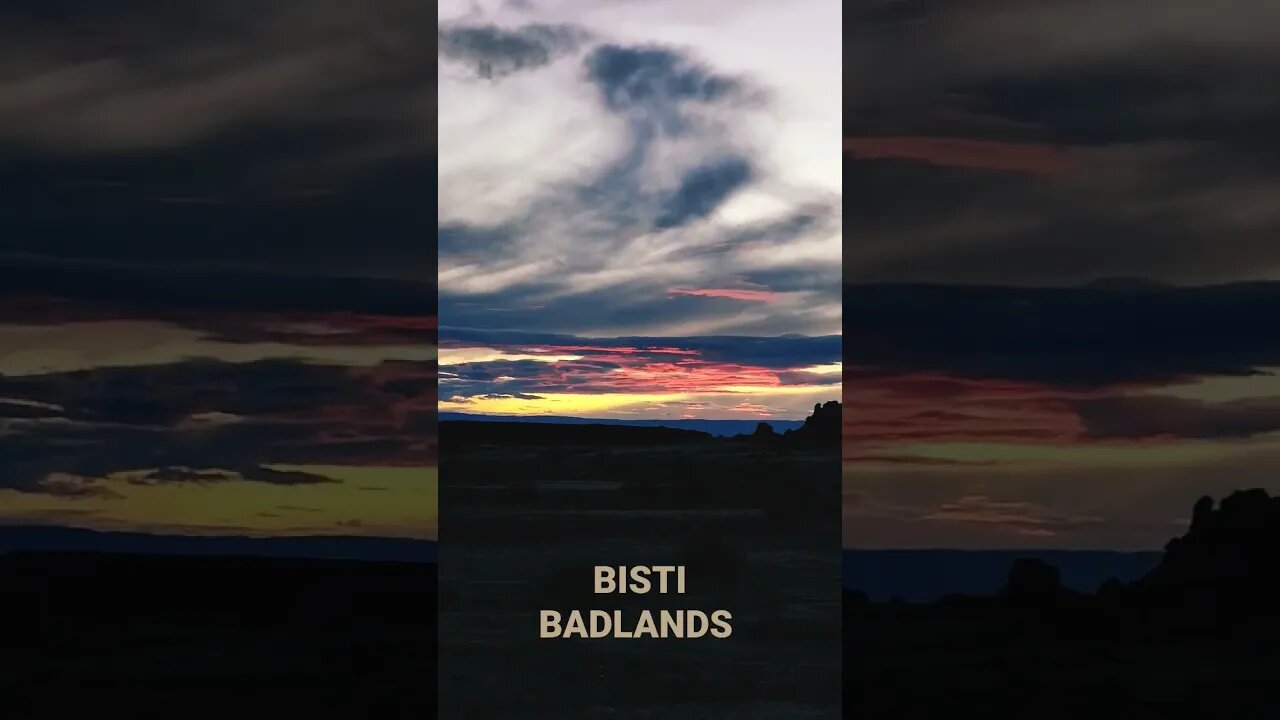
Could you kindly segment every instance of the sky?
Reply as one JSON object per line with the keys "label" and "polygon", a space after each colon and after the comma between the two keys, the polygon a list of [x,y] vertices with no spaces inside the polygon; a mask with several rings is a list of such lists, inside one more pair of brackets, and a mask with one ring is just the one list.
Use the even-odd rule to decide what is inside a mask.
{"label": "sky", "polygon": [[1242,0],[1226,7],[1183,0],[965,2],[861,2],[844,15],[843,178],[854,229],[844,246],[845,394],[844,542],[846,547],[1078,548],[1157,549],[1184,531],[1195,499],[1255,486],[1275,490],[1280,462],[1280,336],[1268,320],[1280,306],[1280,98],[1273,88],[1280,52],[1268,32],[1280,22],[1280,6],[1260,0]]}
{"label": "sky", "polygon": [[840,156],[840,4],[826,0],[789,3],[747,2],[509,0],[439,3],[439,179],[440,409],[486,415],[569,415],[605,418],[795,419],[840,394],[842,206]]}
{"label": "sky", "polygon": [[264,5],[256,2],[21,0],[0,5],[0,342],[0,522],[182,534],[436,536],[436,260],[430,232],[437,151],[428,129],[435,112],[435,88],[427,70],[429,13],[419,2],[322,0]]}

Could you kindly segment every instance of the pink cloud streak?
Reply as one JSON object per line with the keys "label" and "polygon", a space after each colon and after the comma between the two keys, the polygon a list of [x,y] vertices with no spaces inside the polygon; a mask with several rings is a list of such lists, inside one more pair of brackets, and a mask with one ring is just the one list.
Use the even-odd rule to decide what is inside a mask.
{"label": "pink cloud streak", "polygon": [[768,290],[736,289],[730,288],[672,288],[668,294],[672,296],[692,296],[701,297],[724,298],[748,302],[763,302],[768,303],[776,301],[779,297],[780,293]]}

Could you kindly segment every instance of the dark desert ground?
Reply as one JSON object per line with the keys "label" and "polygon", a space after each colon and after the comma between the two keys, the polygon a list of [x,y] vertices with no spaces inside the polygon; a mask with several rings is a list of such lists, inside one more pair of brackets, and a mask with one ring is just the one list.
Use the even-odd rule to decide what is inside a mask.
{"label": "dark desert ground", "polygon": [[[218,539],[203,554],[51,551],[15,551],[0,555],[0,631],[5,639],[0,657],[0,689],[11,717],[66,717],[89,708],[121,708],[141,717],[217,717],[275,711],[313,717],[433,717],[436,704],[436,564],[393,560],[314,559],[224,554],[230,550],[271,552],[270,541]],[[355,539],[356,549],[406,557],[434,555],[434,543],[410,540],[397,547],[362,546],[368,539]],[[139,543],[141,537],[98,538],[98,545]],[[321,538],[326,547],[342,547],[342,538]],[[177,539],[184,552],[190,552],[193,538]],[[9,528],[8,535],[31,534],[31,529]],[[153,550],[163,539],[151,537],[144,540]]]}
{"label": "dark desert ground", "polygon": [[[441,496],[443,532],[440,646],[442,715],[472,718],[707,718],[824,718],[838,715],[839,688],[837,508],[839,403],[820,406],[799,431],[721,438],[681,429],[442,421]],[[734,633],[726,639],[632,640],[538,639],[538,610],[620,609],[632,622],[641,609],[731,610]],[[687,595],[593,595],[591,570],[595,564],[686,564]]]}

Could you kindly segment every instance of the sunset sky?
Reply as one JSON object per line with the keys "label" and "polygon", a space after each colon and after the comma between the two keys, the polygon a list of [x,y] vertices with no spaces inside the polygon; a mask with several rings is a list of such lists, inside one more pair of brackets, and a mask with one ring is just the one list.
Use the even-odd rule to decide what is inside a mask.
{"label": "sunset sky", "polygon": [[436,266],[430,227],[435,186],[434,87],[429,74],[428,9],[418,2],[263,4],[246,0],[113,3],[55,0],[0,5],[0,385],[0,522],[189,534],[436,536],[435,348]]}
{"label": "sunset sky", "polygon": [[442,2],[439,17],[439,161],[440,409],[478,414],[645,418],[804,418],[816,402],[839,398],[841,312],[840,95],[840,4],[825,0],[792,3],[652,0],[591,3],[535,0],[528,2]]}
{"label": "sunset sky", "polygon": [[1280,52],[1266,34],[1280,22],[1280,6],[1258,0],[1220,7],[1186,0],[971,2],[862,3],[845,15],[844,194],[857,231],[845,244],[846,391],[844,537],[846,547],[1026,547],[1156,549],[1184,530],[1195,499],[1253,486],[1276,490],[1280,464],[1280,332],[1270,320],[1280,305],[1280,103],[1272,87]]}

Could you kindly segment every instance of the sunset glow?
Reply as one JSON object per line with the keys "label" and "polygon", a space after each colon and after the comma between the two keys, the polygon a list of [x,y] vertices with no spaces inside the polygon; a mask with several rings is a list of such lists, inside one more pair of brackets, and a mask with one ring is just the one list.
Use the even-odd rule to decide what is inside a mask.
{"label": "sunset glow", "polygon": [[795,53],[779,32],[803,38],[816,26],[838,26],[841,8],[829,2],[708,6],[683,4],[653,14],[603,6],[447,2],[440,5],[439,166],[440,410],[483,416],[569,416],[641,419],[803,419],[817,402],[839,398],[841,237],[840,116],[838,42]]}

